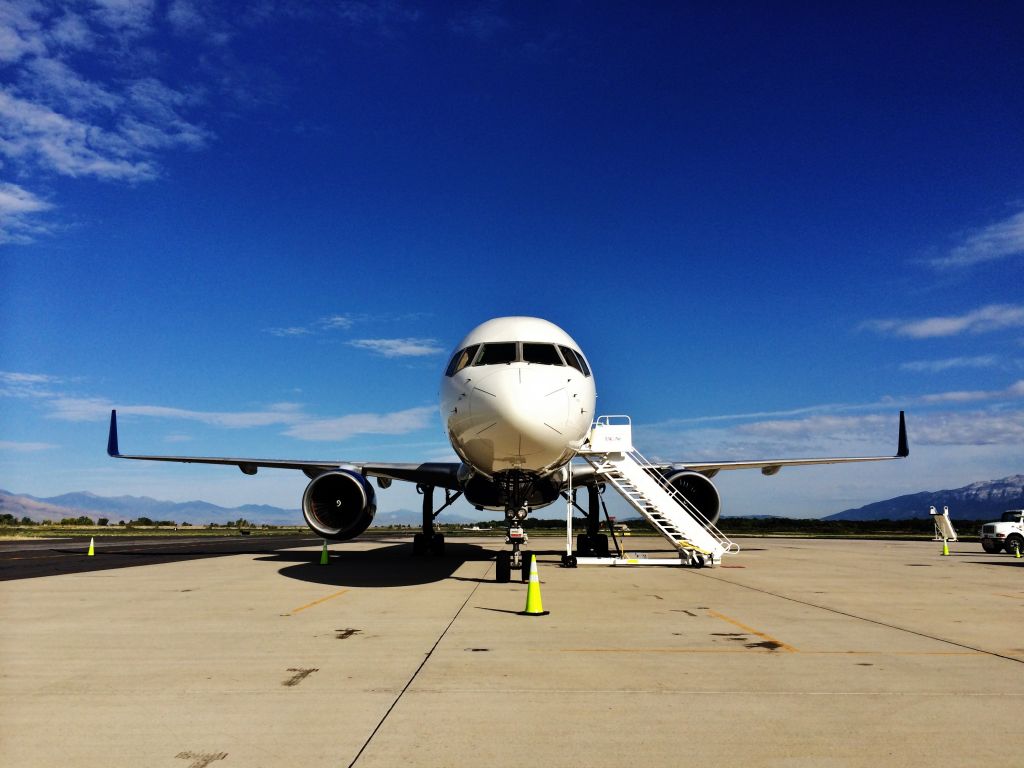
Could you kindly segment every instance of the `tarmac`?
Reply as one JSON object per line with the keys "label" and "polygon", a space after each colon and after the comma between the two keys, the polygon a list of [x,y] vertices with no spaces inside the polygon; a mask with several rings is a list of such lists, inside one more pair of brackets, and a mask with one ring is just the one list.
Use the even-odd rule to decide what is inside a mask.
{"label": "tarmac", "polygon": [[[154,544],[146,561],[114,556],[115,542],[97,541],[97,558],[85,558],[88,541],[5,545],[0,552],[6,580],[0,583],[0,764],[7,766],[215,766],[598,766],[647,765],[856,766],[1020,765],[1024,680],[1024,559],[984,554],[977,543],[956,544],[945,558],[938,542],[738,538],[743,550],[718,568],[559,566],[558,539],[534,539],[546,617],[523,616],[527,586],[492,582],[499,539],[450,539],[445,558],[413,559],[409,540],[379,537],[331,546],[331,562],[319,566],[320,545],[306,541],[255,542],[240,539],[208,556],[181,558],[185,544]],[[661,549],[657,538],[626,539],[629,551]],[[29,557],[52,559],[48,570],[29,570]]]}

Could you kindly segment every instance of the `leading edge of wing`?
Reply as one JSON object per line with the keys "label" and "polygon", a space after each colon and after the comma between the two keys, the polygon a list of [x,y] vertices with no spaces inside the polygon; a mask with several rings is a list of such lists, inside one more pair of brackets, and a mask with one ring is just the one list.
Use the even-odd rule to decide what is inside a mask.
{"label": "leading edge of wing", "polygon": [[111,458],[188,463],[236,466],[245,474],[254,475],[259,468],[296,469],[310,474],[346,468],[354,468],[364,475],[433,485],[438,487],[457,488],[457,474],[459,465],[455,463],[434,462],[417,464],[411,463],[374,463],[339,461],[289,460],[231,457],[214,457],[122,454],[119,449],[116,410],[112,410],[108,436],[107,453]]}
{"label": "leading edge of wing", "polygon": [[669,466],[696,471],[711,476],[721,470],[748,469],[760,468],[764,475],[769,476],[778,473],[782,467],[881,461],[885,461],[905,458],[909,456],[909,444],[907,436],[904,411],[899,412],[899,430],[897,451],[895,455],[885,456],[838,457],[736,461],[706,462],[689,462],[673,463]]}

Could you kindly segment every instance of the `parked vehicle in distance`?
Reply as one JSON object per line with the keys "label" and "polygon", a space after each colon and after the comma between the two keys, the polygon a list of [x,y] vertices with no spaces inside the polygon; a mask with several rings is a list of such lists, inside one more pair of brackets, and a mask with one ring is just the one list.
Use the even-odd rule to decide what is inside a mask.
{"label": "parked vehicle in distance", "polygon": [[1004,549],[1007,553],[1016,555],[1017,552],[1024,552],[1024,510],[1007,510],[1001,517],[1000,521],[984,524],[981,529],[980,536],[982,547],[985,552],[992,554],[997,553]]}

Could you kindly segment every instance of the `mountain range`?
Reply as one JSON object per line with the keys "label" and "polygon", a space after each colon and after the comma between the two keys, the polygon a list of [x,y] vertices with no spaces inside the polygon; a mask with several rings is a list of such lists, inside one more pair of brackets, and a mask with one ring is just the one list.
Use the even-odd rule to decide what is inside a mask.
{"label": "mountain range", "polygon": [[843,520],[920,519],[929,517],[929,507],[934,506],[941,512],[943,506],[949,506],[951,519],[988,521],[997,519],[1006,510],[1024,508],[1024,475],[1020,474],[1000,479],[977,482],[960,488],[936,491],[927,491],[901,496],[826,516],[823,520]]}
{"label": "mountain range", "polygon": [[[87,516],[95,520],[101,517],[108,518],[113,524],[143,517],[153,520],[165,520],[196,525],[211,523],[224,523],[242,518],[256,524],[299,526],[304,524],[302,512],[298,509],[285,509],[267,505],[249,505],[227,508],[203,501],[173,502],[135,496],[103,497],[87,492],[77,492],[46,498],[15,494],[0,489],[0,514],[10,514],[19,520],[26,517],[36,522],[47,520],[58,523],[61,519]],[[405,509],[399,509],[378,513],[374,520],[374,526],[405,525],[420,525],[422,512]],[[475,521],[478,515],[475,511],[468,515],[445,511],[444,520],[457,523]]]}
{"label": "mountain range", "polygon": [[[0,490],[0,514],[11,514],[17,519],[27,517],[37,522],[84,516],[93,518],[106,517],[113,523],[144,517],[190,524],[223,523],[244,518],[255,524],[287,525],[303,525],[302,512],[297,509],[284,509],[268,505],[249,505],[227,508],[203,501],[173,502],[135,496],[103,497],[85,491],[44,498],[14,494]],[[952,519],[995,520],[1006,510],[1024,508],[1024,475],[1014,475],[1003,479],[977,482],[957,489],[920,492],[901,496],[826,516],[824,520],[890,520],[928,518],[930,506],[949,506]],[[399,509],[377,514],[373,525],[420,525],[420,511]],[[459,512],[448,510],[440,520],[457,524],[477,521],[488,515],[474,511]]]}

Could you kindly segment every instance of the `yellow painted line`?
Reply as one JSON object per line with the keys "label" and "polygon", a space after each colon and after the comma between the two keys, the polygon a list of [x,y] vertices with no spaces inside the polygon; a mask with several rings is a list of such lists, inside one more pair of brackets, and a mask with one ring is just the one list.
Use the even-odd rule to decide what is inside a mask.
{"label": "yellow painted line", "polygon": [[[691,648],[616,648],[567,648],[559,649],[560,652],[583,653],[651,653],[674,654],[730,654],[773,653],[768,649],[723,648],[719,649],[709,648],[705,649]],[[543,652],[539,648],[536,652]]]}
{"label": "yellow painted line", "polygon": [[779,648],[792,653],[799,653],[798,649],[764,633],[758,631],[738,621],[713,610],[708,610],[709,615],[727,622],[747,632],[762,638],[767,641],[778,644]]}
{"label": "yellow painted line", "polygon": [[[696,648],[611,648],[561,648],[558,652],[585,653],[637,653],[692,654],[730,654],[773,653],[770,649],[723,648],[719,649],[708,648],[704,649]],[[798,651],[802,655],[840,655],[873,656],[983,656],[988,654],[972,651],[946,652],[911,651],[898,652],[880,651]],[[541,649],[534,649],[535,653],[547,652]]]}
{"label": "yellow painted line", "polygon": [[343,594],[350,590],[346,589],[343,589],[332,594],[291,610],[288,615],[293,615],[297,613],[320,604]]}

